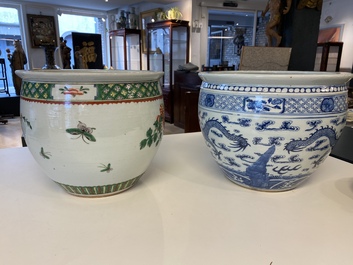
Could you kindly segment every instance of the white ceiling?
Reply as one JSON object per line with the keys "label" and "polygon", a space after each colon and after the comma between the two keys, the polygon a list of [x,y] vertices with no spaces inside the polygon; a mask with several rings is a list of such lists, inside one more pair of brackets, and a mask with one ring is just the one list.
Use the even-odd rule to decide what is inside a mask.
{"label": "white ceiling", "polygon": [[52,5],[63,6],[75,8],[81,8],[94,10],[105,11],[113,10],[122,6],[129,6],[142,3],[149,3],[166,4],[170,4],[174,2],[178,2],[178,0],[110,0],[106,3],[105,0],[61,0],[57,1],[49,0],[19,0],[22,2],[33,2]]}
{"label": "white ceiling", "polygon": [[[164,5],[175,3],[181,0],[109,0],[106,3],[105,0],[61,0],[57,1],[49,0],[18,0],[21,2],[34,2],[38,3],[45,4],[70,7],[75,8],[81,8],[102,11],[107,11],[115,9],[124,6],[129,6],[144,3],[144,4],[149,3],[154,3]],[[220,3],[226,1],[234,1],[239,3],[244,2],[252,3],[256,4],[261,3],[265,3],[268,1],[266,0],[219,0]]]}

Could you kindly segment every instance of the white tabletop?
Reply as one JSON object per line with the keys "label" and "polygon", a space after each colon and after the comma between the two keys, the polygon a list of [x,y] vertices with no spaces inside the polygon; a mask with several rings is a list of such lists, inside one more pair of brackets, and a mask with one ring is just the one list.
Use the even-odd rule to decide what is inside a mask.
{"label": "white tabletop", "polygon": [[0,149],[0,264],[62,265],[66,264],[133,265],[229,265],[282,265],[353,264],[353,165],[330,157],[326,160],[312,177],[295,190],[276,193],[254,191],[238,186],[225,178],[208,151],[200,133],[164,136],[161,146],[149,169],[136,186],[125,192],[114,196],[94,199],[76,197],[68,194],[58,185],[45,176],[26,148]]}

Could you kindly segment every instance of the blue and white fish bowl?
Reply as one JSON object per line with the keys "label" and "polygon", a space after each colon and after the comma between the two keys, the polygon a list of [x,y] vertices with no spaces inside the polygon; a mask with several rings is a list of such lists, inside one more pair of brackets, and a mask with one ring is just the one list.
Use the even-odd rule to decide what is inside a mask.
{"label": "blue and white fish bowl", "polygon": [[160,82],[163,72],[137,71],[102,70],[74,70],[47,70],[15,71],[22,79],[20,107],[23,134],[28,147],[34,158],[46,174],[71,194],[86,197],[98,197],[116,194],[133,187],[147,169],[157,151],[163,136],[164,116],[163,97]]}
{"label": "blue and white fish bowl", "polygon": [[223,72],[199,72],[202,82],[199,99],[198,111],[200,126],[205,141],[212,155],[228,179],[244,187],[265,191],[285,191],[295,188],[308,178],[329,155],[332,148],[337,141],[346,123],[347,105],[347,83],[353,75],[349,73],[303,72],[244,71],[227,71]]}

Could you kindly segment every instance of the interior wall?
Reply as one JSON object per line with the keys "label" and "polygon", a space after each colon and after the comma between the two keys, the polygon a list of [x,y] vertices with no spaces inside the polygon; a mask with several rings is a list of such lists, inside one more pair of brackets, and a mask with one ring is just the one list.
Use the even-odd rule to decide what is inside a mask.
{"label": "interior wall", "polygon": [[[26,40],[28,64],[29,69],[41,69],[45,64],[45,56],[44,49],[40,48],[32,48],[30,38],[28,27],[27,14],[41,15],[50,16],[54,16],[55,25],[57,34],[55,35],[59,37],[58,26],[58,21],[57,17],[56,8],[49,6],[23,4],[22,14],[24,21],[24,32],[26,37],[24,39]],[[57,38],[57,44],[59,44],[59,40]]]}
{"label": "interior wall", "polygon": [[[324,0],[323,5],[320,24],[320,28],[326,28],[336,26],[343,25],[342,43],[344,41],[341,63],[341,71],[351,71],[353,63],[353,4],[353,0]],[[324,21],[329,16],[333,18],[328,23]]]}

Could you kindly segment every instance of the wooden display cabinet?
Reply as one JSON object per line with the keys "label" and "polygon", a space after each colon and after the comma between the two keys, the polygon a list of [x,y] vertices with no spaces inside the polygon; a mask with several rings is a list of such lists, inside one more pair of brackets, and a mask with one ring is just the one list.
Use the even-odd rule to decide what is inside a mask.
{"label": "wooden display cabinet", "polygon": [[142,65],[141,42],[141,30],[137,29],[119,29],[117,30],[113,30],[109,32],[110,40],[110,61],[111,65],[114,69],[127,70],[142,70]]}
{"label": "wooden display cabinet", "polygon": [[166,121],[173,123],[174,119],[173,114],[173,97],[174,71],[178,69],[179,65],[183,65],[189,62],[189,48],[190,30],[188,21],[176,20],[167,20],[163,21],[160,21],[147,24],[147,70],[156,71],[164,71],[164,76],[162,80],[162,85],[165,107],[165,115]]}
{"label": "wooden display cabinet", "polygon": [[199,96],[200,88],[202,81],[197,72],[174,71],[174,78],[175,81],[174,86],[174,125],[178,127],[183,128],[185,132],[195,132],[200,131],[199,123],[198,118],[198,100]]}

